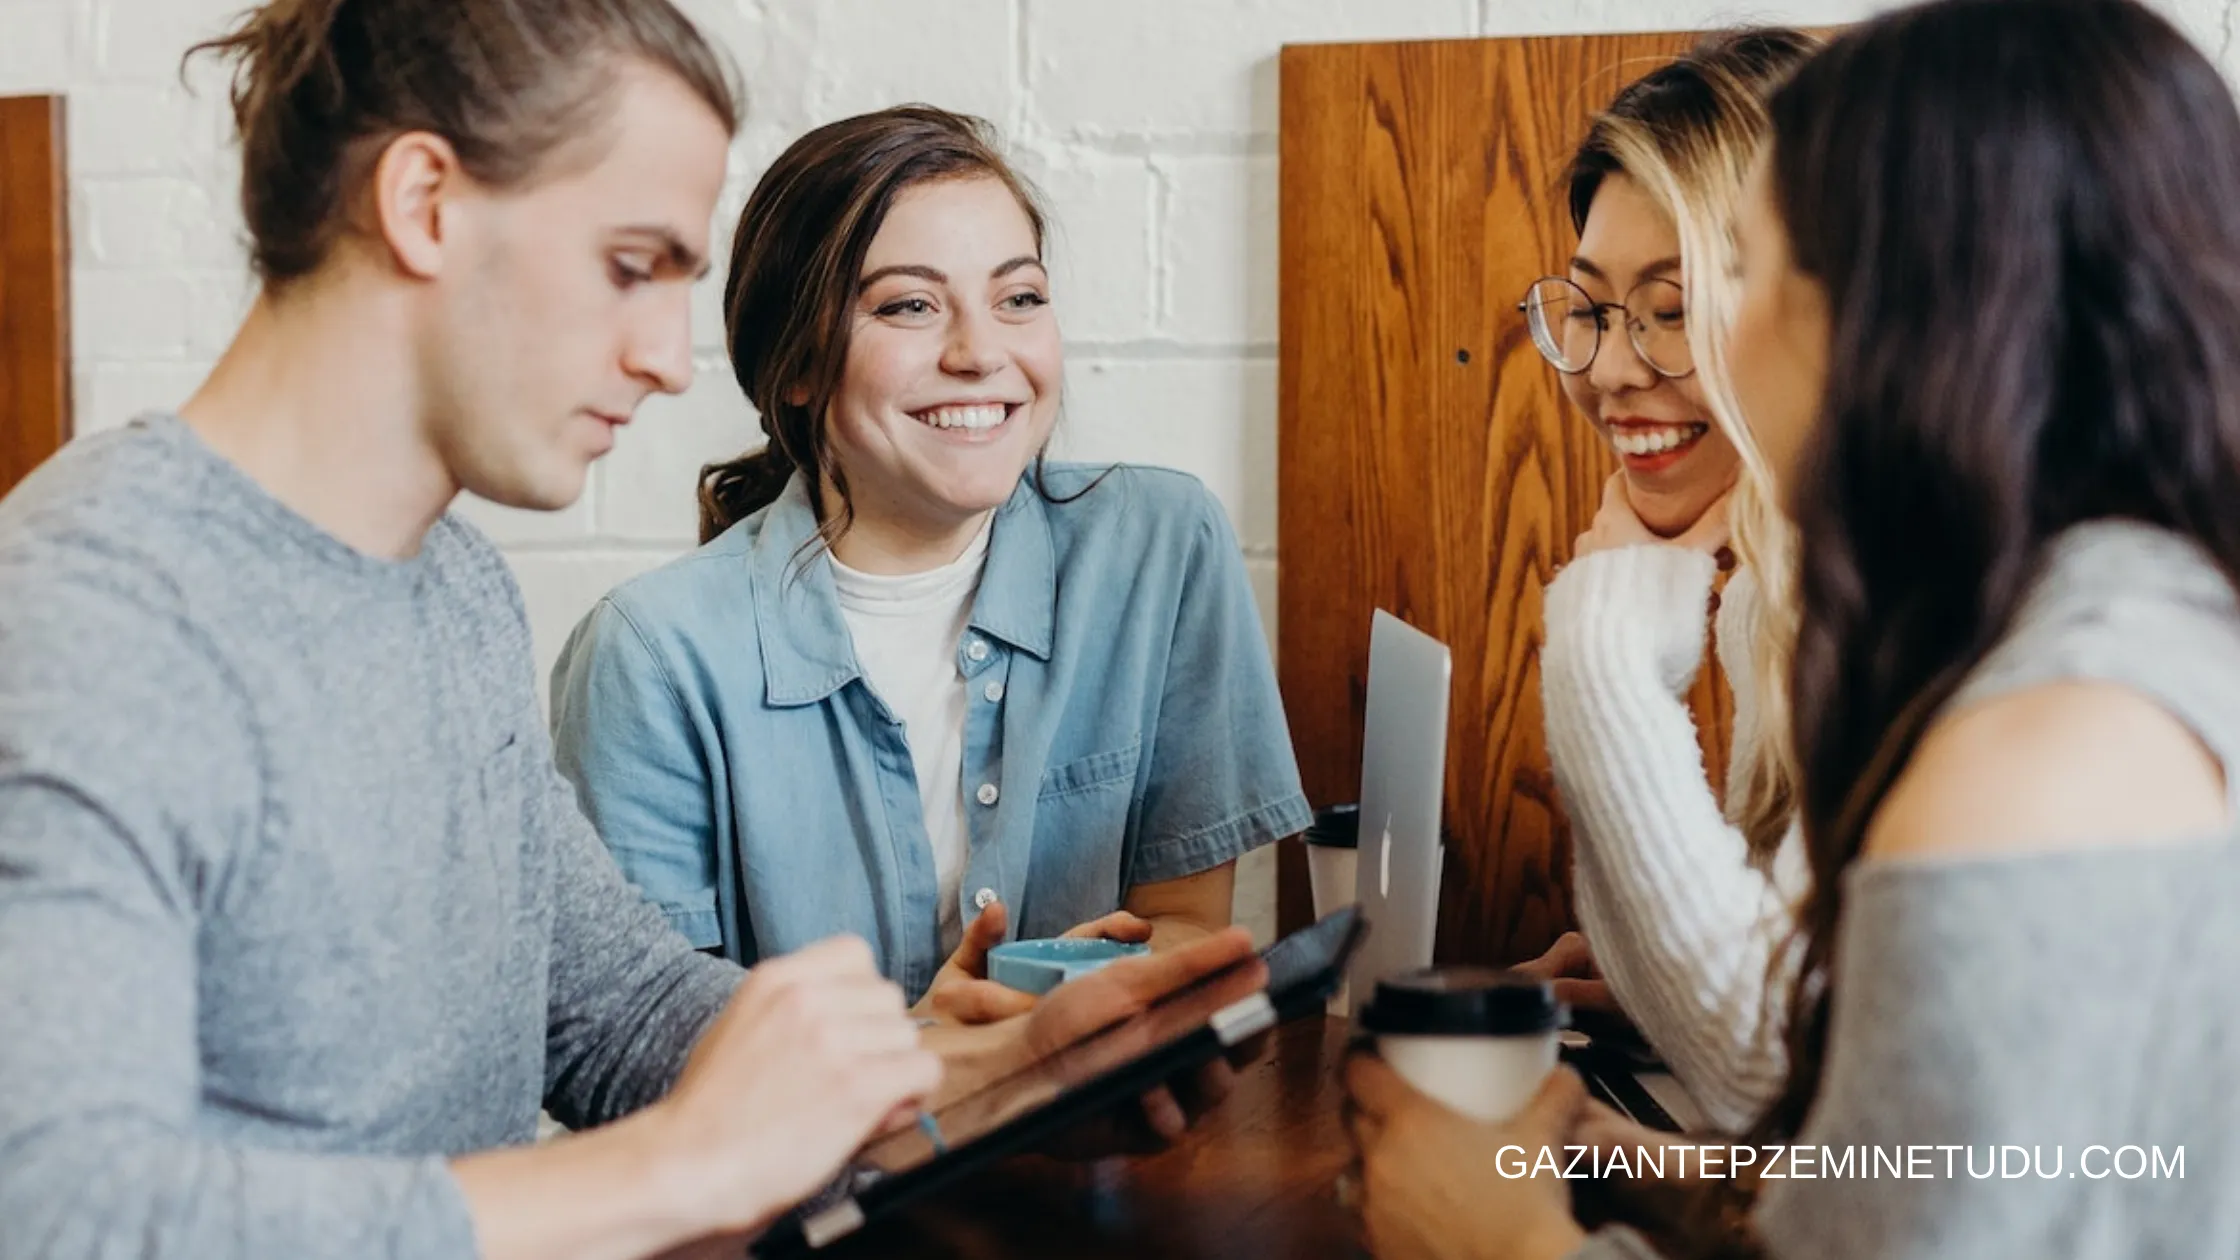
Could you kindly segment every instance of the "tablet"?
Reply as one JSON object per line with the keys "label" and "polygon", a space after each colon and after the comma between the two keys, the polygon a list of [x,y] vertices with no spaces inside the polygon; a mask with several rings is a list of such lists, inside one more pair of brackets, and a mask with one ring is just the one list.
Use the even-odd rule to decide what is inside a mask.
{"label": "tablet", "polygon": [[1561,1059],[1579,1073],[1590,1095],[1616,1110],[1625,1118],[1651,1129],[1675,1133],[1684,1132],[1684,1127],[1642,1081],[1643,1064],[1625,1051],[1604,1045],[1599,1041],[1590,1039],[1581,1044],[1566,1044],[1561,1051]]}
{"label": "tablet", "polygon": [[1348,907],[1278,942],[1260,956],[1269,971],[1264,988],[1242,983],[1243,963],[1185,986],[1142,1011],[949,1102],[932,1115],[930,1124],[893,1133],[866,1146],[832,1188],[780,1219],[751,1249],[760,1260],[808,1255],[998,1159],[1061,1136],[1067,1128],[1129,1106],[1150,1090],[1213,1061],[1229,1048],[1283,1021],[1321,1012],[1367,928],[1356,909]]}

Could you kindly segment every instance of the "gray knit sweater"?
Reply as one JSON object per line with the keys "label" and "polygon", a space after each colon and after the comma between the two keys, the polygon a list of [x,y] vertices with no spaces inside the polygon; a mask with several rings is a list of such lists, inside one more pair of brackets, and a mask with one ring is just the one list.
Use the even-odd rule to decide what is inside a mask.
{"label": "gray knit sweater", "polygon": [[[2016,857],[1874,863],[1851,870],[1837,952],[1830,1049],[1819,1096],[1797,1144],[1813,1148],[1812,1177],[1765,1181],[1756,1220],[1771,1255],[1819,1260],[1911,1260],[1918,1257],[2228,1257],[2240,1255],[2240,927],[2240,845],[2221,835],[2192,842]],[[2225,766],[2236,811],[2240,809],[2240,603],[2219,570],[2190,542],[2133,523],[2082,526],[2059,539],[2015,626],[1954,700],[1954,705],[2059,679],[2103,679],[2136,689],[2188,724]],[[1651,1254],[1632,1234],[1611,1230],[1576,1254],[1598,1260]],[[1848,1176],[1826,1175],[1849,1152]]]}
{"label": "gray knit sweater", "polygon": [[0,1257],[388,1258],[432,1260],[476,1254],[471,1225],[445,1156],[531,1139],[541,1102],[573,1127],[615,1118],[665,1092],[699,1032],[737,986],[737,969],[695,954],[620,877],[554,770],[535,698],[528,629],[516,589],[494,548],[462,522],[442,520],[413,560],[390,564],[354,552],[272,499],[171,417],[79,441],[0,502]]}

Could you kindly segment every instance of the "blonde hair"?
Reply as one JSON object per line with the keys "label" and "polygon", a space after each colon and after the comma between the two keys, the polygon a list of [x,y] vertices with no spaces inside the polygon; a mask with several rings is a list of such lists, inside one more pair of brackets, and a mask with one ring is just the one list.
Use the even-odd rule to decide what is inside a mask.
{"label": "blonde hair", "polygon": [[1749,639],[1752,678],[1729,681],[1751,689],[1755,717],[1748,729],[1737,729],[1725,812],[1746,838],[1754,861],[1766,863],[1792,824],[1797,804],[1798,765],[1790,730],[1790,664],[1796,639],[1795,528],[1772,499],[1770,467],[1737,407],[1725,350],[1737,294],[1732,228],[1752,162],[1770,130],[1765,103],[1775,88],[1819,46],[1812,37],[1788,28],[1749,28],[1708,37],[1688,53],[1624,89],[1591,126],[1571,169],[1570,205],[1577,225],[1605,176],[1624,172],[1671,215],[1680,241],[1689,338],[1697,375],[1713,419],[1740,455],[1742,470],[1728,507],[1733,546],[1761,587]]}

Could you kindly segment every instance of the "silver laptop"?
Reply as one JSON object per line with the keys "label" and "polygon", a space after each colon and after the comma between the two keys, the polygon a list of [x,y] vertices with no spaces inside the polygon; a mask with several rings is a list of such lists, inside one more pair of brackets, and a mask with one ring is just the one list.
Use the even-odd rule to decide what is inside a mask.
{"label": "silver laptop", "polygon": [[1348,1002],[1356,1010],[1370,1001],[1378,977],[1429,965],[1432,959],[1442,871],[1441,820],[1452,664],[1447,646],[1380,609],[1373,614],[1362,765],[1356,898],[1370,929],[1348,970]]}

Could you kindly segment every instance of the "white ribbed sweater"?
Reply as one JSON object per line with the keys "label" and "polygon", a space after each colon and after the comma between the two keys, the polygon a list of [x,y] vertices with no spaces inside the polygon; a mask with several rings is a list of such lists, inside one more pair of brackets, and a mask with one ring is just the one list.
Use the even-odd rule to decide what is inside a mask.
{"label": "white ribbed sweater", "polygon": [[[1795,905],[1809,880],[1800,836],[1793,825],[1766,871],[1749,863],[1744,838],[1724,815],[1707,779],[1693,719],[1684,699],[1702,659],[1715,562],[1705,553],[1668,545],[1642,545],[1589,554],[1567,565],[1546,591],[1542,681],[1550,756],[1574,836],[1574,895],[1579,921],[1614,995],[1716,1128],[1735,1132],[1749,1123],[1781,1083],[1786,1060],[1781,1040],[1791,961],[1768,988],[1768,964],[1787,938]],[[1717,619],[1717,650],[1735,698],[1735,746],[1748,747],[1757,719],[1748,636],[1758,592],[1753,574],[1739,569],[1728,582]]]}

